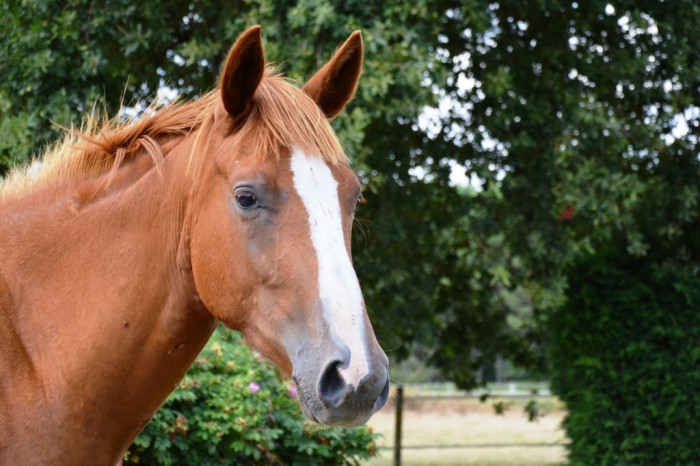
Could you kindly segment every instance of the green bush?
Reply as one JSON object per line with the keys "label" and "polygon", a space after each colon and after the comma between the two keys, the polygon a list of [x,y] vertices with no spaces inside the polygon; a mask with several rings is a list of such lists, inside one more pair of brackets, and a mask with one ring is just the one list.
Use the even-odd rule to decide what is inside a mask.
{"label": "green bush", "polygon": [[183,465],[188,464],[211,465],[253,465],[257,464],[304,465],[356,465],[376,454],[375,435],[367,428],[349,429],[321,427],[304,421],[293,387],[281,381],[272,365],[255,354],[243,343],[238,333],[224,330],[216,332],[181,383],[131,446],[125,456],[124,464],[157,465]]}
{"label": "green bush", "polygon": [[594,258],[576,267],[570,274],[570,299],[567,305],[551,318],[553,387],[567,406],[568,412],[564,425],[570,440],[571,465],[654,465],[700,465],[700,277],[696,267],[645,263],[629,259]]}

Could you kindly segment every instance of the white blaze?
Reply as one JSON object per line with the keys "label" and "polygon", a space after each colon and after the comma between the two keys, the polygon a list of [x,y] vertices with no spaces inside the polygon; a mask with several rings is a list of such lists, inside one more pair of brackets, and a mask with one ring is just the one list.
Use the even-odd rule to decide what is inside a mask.
{"label": "white blaze", "polygon": [[309,157],[295,147],[291,157],[291,167],[294,185],[308,213],[312,241],[318,261],[318,284],[324,318],[331,331],[331,335],[350,349],[350,359],[348,367],[339,369],[340,374],[347,384],[357,386],[361,380],[369,371],[365,342],[362,296],[358,280],[345,247],[340,206],[337,189],[338,185],[326,163],[319,157]]}

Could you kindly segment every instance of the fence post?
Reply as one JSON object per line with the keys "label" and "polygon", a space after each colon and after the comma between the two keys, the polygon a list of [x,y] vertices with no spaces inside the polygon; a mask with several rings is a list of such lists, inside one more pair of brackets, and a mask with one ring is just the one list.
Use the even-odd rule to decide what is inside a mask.
{"label": "fence post", "polygon": [[395,427],[394,452],[394,466],[401,466],[401,450],[402,428],[403,393],[403,386],[399,385],[397,388],[395,398],[395,410],[396,408]]}

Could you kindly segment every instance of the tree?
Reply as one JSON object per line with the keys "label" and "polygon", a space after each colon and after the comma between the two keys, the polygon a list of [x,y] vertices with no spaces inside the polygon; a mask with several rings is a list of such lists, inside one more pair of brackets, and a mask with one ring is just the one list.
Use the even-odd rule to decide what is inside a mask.
{"label": "tree", "polygon": [[[698,40],[698,6],[693,2],[675,2],[672,9],[663,1],[633,2],[504,2],[471,2],[461,8],[446,9],[439,49],[448,78],[439,91],[457,103],[426,142],[425,152],[432,154],[439,169],[452,157],[483,181],[483,191],[473,199],[472,209],[460,220],[468,227],[453,234],[452,241],[466,241],[458,251],[464,258],[452,269],[462,276],[490,275],[489,290],[479,304],[488,308],[499,295],[506,298],[500,306],[505,323],[526,339],[517,340],[510,353],[520,361],[537,361],[527,349],[545,339],[540,322],[566,302],[570,268],[587,256],[615,252],[647,260],[696,266],[698,261],[697,222],[698,139],[700,115],[697,107],[700,71],[693,45]],[[458,345],[459,327],[471,326],[469,303],[454,314],[456,321],[436,337],[446,347]],[[461,370],[460,352],[436,353],[439,364],[450,374]],[[520,303],[514,307],[502,290],[509,290]],[[480,286],[470,286],[464,293],[473,299]],[[532,313],[533,318],[521,323],[517,312]],[[684,132],[677,127],[679,121],[688,129]]]}
{"label": "tree", "polygon": [[178,39],[178,22],[187,12],[188,2],[170,2],[167,9],[160,8],[157,2],[143,3],[127,2],[94,2],[83,0],[52,2],[29,0],[20,2],[3,2],[0,8],[0,30],[4,44],[0,52],[0,73],[3,77],[0,96],[0,172],[34,154],[38,155],[45,144],[57,137],[63,127],[80,122],[83,114],[99,99],[104,99],[109,111],[115,112],[124,93],[126,103],[154,92],[162,78],[158,72],[158,64]]}
{"label": "tree", "polygon": [[[697,462],[697,450],[687,434],[699,429],[694,410],[700,385],[694,363],[698,356],[697,317],[700,307],[694,290],[700,288],[698,236],[698,158],[700,67],[692,45],[699,39],[699,6],[692,2],[618,2],[498,2],[475,10],[487,13],[482,30],[478,22],[443,41],[453,78],[443,90],[470,111],[467,116],[457,107],[444,119],[429,151],[457,158],[483,180],[484,189],[463,221],[470,221],[470,241],[462,251],[464,258],[486,245],[484,259],[495,257],[504,270],[491,269],[496,282],[489,297],[498,297],[501,288],[522,293],[521,310],[531,311],[537,326],[510,326],[523,336],[534,329],[532,343],[548,339],[554,387],[568,406],[566,423],[572,464],[680,464]],[[449,373],[459,372],[460,351],[436,352],[437,362]],[[436,336],[445,348],[457,342],[454,323]],[[453,18],[470,19],[470,9],[451,12]],[[477,257],[475,274],[487,270],[488,262]],[[459,86],[460,72],[472,93],[465,96]],[[468,324],[467,312],[458,312],[456,323]],[[478,218],[479,207],[489,215]],[[454,131],[455,124],[467,129]]]}

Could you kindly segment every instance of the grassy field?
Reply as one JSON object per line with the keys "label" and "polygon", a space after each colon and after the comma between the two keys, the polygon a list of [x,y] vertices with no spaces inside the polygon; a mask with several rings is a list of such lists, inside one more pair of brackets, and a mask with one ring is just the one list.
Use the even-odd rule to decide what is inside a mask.
{"label": "grassy field", "polygon": [[[566,455],[564,446],[496,447],[488,445],[501,444],[548,444],[565,442],[566,438],[560,427],[564,412],[554,398],[542,402],[546,413],[544,417],[534,422],[529,422],[522,409],[523,403],[516,400],[504,415],[495,415],[490,403],[483,404],[472,399],[426,401],[406,401],[403,413],[403,446],[448,445],[475,445],[474,447],[417,449],[406,448],[402,450],[402,465],[409,466],[546,466],[566,464]],[[380,457],[368,462],[366,466],[384,466],[393,465],[393,449],[395,413],[394,408],[391,404],[375,415],[369,423],[374,431],[383,435],[380,445],[390,449],[382,449]]]}

